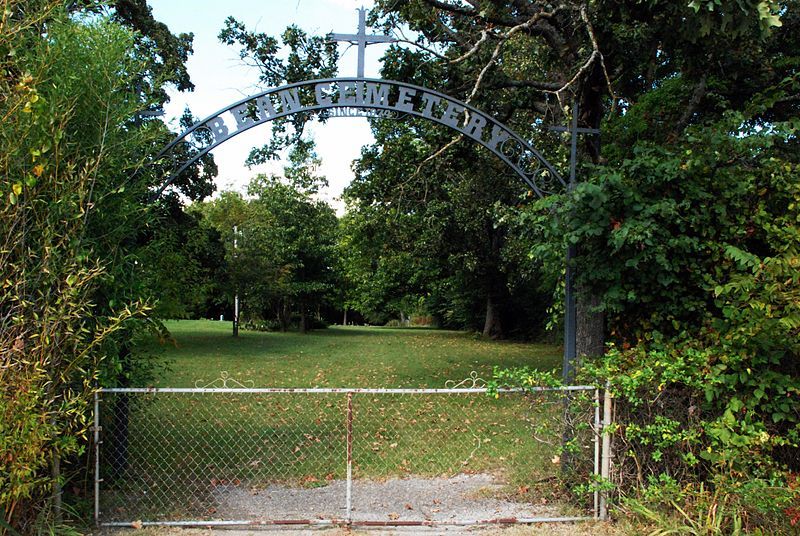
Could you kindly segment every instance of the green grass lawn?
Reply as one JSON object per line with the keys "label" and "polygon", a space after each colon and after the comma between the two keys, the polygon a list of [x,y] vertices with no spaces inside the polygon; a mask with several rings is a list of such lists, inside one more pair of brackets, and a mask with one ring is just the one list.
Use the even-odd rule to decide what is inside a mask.
{"label": "green grass lawn", "polygon": [[164,345],[164,355],[171,363],[171,371],[160,376],[153,386],[162,387],[193,387],[196,381],[208,383],[217,378],[223,370],[239,381],[252,380],[256,387],[443,387],[447,380],[463,380],[474,370],[483,378],[490,378],[493,366],[506,367],[528,365],[551,370],[560,364],[561,349],[551,345],[487,341],[462,332],[421,329],[398,329],[375,327],[334,327],[305,334],[295,333],[267,333],[242,331],[238,338],[231,337],[231,322],[185,321],[166,322],[176,342],[176,346]]}
{"label": "green grass lawn", "polygon": [[[127,464],[123,469],[106,463],[108,487],[118,491],[108,495],[105,509],[125,518],[147,511],[162,517],[208,516],[220,484],[259,489],[272,483],[313,487],[346,477],[347,395],[339,394],[259,393],[130,395]],[[473,371],[488,379],[494,366],[532,365],[550,370],[559,362],[559,348],[543,345],[486,341],[464,333],[437,330],[340,327],[305,334],[241,332],[239,339],[230,337],[230,323],[206,321],[174,321],[167,324],[177,344],[163,347],[172,367],[153,384],[158,387],[190,387],[209,384],[227,370],[231,377],[256,387],[445,387],[446,380],[464,380]],[[557,492],[548,482],[559,471],[552,461],[562,434],[558,425],[562,405],[557,397],[550,397],[548,406],[536,406],[519,394],[503,395],[496,399],[483,394],[356,394],[352,396],[353,477],[375,479],[415,475],[433,477],[482,472],[494,473],[507,483],[503,495],[523,500],[540,500]],[[113,417],[114,395],[104,395],[105,462],[115,457],[114,438],[119,422]]]}

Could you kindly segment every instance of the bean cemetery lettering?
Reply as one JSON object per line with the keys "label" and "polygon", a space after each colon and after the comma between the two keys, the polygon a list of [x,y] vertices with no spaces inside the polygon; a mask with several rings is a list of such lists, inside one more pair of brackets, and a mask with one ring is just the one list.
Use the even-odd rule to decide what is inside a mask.
{"label": "bean cemetery lettering", "polygon": [[306,81],[268,90],[240,101],[199,122],[173,141],[162,155],[167,156],[180,143],[190,143],[196,150],[190,160],[176,162],[169,182],[196,159],[232,137],[251,128],[276,119],[299,113],[318,113],[322,117],[363,117],[389,119],[400,119],[406,116],[418,117],[444,125],[477,142],[497,155],[530,185],[534,192],[541,196],[558,189],[565,184],[559,175],[532,146],[499,122],[476,109],[446,95],[424,88],[396,81],[358,78],[337,78]]}

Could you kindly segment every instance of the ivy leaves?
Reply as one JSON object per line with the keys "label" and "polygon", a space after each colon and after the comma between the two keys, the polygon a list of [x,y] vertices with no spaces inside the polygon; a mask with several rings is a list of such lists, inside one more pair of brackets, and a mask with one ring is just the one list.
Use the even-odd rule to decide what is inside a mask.
{"label": "ivy leaves", "polygon": [[[294,24],[286,28],[279,38],[260,32],[249,31],[244,24],[233,17],[228,17],[218,37],[223,44],[240,46],[240,58],[260,69],[260,82],[266,87],[275,87],[300,81],[335,77],[337,73],[337,65],[338,55],[336,43],[323,36],[311,36]],[[248,165],[254,165],[278,158],[280,151],[302,140],[305,125],[312,117],[308,114],[294,114],[288,117],[276,119],[272,123],[273,135],[269,143],[252,151],[247,161]]]}

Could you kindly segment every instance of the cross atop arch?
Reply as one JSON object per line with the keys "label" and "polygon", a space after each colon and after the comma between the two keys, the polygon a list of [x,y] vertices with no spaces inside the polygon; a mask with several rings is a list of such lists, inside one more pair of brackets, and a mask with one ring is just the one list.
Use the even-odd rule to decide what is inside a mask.
{"label": "cross atop arch", "polygon": [[349,34],[331,33],[330,36],[333,41],[341,41],[350,43],[356,45],[358,50],[358,58],[357,77],[364,78],[365,52],[366,46],[370,44],[395,42],[397,40],[390,36],[382,35],[366,35],[366,9],[362,7],[357,9],[359,15],[358,32],[355,34]]}

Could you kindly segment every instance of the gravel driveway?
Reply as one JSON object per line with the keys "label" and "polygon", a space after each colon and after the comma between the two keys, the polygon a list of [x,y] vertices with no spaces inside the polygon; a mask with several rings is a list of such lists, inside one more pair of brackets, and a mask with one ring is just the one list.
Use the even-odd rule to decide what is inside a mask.
{"label": "gravel driveway", "polygon": [[[515,517],[551,517],[559,515],[558,508],[550,505],[534,505],[495,498],[501,486],[492,476],[485,474],[461,475],[450,478],[408,478],[379,481],[355,481],[353,487],[353,519],[361,521],[429,521],[480,520]],[[341,519],[345,517],[346,481],[333,481],[322,487],[314,488],[301,488],[273,485],[257,491],[235,486],[219,486],[215,489],[216,517],[223,519],[269,520],[284,519]]]}

